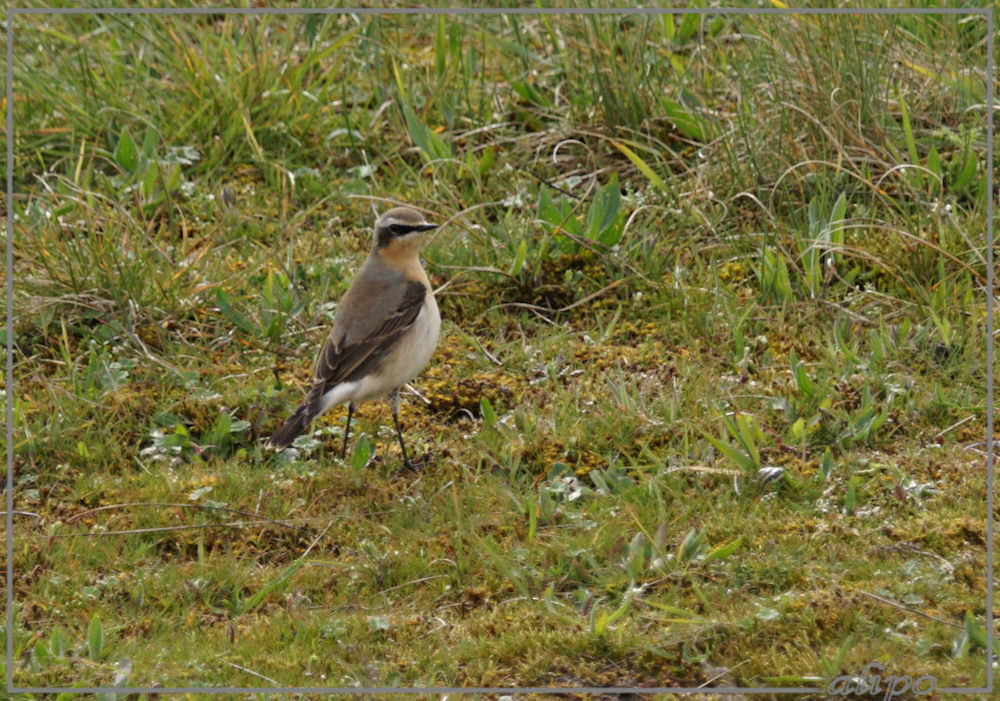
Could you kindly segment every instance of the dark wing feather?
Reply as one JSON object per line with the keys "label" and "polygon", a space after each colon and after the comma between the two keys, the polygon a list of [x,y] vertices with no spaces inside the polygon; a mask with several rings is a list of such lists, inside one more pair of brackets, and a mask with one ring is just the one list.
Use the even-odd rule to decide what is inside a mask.
{"label": "dark wing feather", "polygon": [[335,333],[330,333],[318,356],[313,376],[313,383],[306,397],[289,418],[269,440],[269,445],[279,449],[286,447],[304,430],[319,413],[323,395],[333,387],[341,382],[357,380],[378,369],[388,349],[413,326],[425,299],[426,289],[422,283],[413,281],[407,284],[400,301],[393,313],[364,337],[355,342],[345,343],[341,340],[335,341]]}
{"label": "dark wing feather", "polygon": [[334,341],[333,334],[328,338],[318,357],[313,379],[316,384],[323,383],[323,392],[339,383],[359,379],[371,370],[362,368],[368,360],[377,359],[412,327],[426,298],[426,288],[419,282],[414,281],[408,283],[396,309],[363,338],[353,342]]}
{"label": "dark wing feather", "polygon": [[383,360],[387,350],[413,326],[425,299],[426,289],[421,282],[408,282],[399,305],[383,322],[363,338],[351,343],[335,341],[333,335],[329,336],[321,350],[315,368],[312,386],[305,400],[307,423],[317,416],[323,395],[339,383],[357,380],[376,370]]}

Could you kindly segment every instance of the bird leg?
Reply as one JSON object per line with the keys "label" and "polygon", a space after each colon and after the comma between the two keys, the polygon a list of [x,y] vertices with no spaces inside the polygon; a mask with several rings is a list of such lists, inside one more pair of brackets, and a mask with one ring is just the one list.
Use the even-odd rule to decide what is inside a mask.
{"label": "bird leg", "polygon": [[353,402],[348,402],[348,408],[347,421],[345,431],[343,446],[341,456],[343,461],[346,457],[350,427],[351,420],[354,409],[354,405]]}
{"label": "bird leg", "polygon": [[412,471],[419,470],[422,465],[420,461],[413,463],[409,460],[401,430],[398,417],[399,410],[400,392],[398,388],[392,392],[392,414],[397,435],[403,456],[404,469]]}

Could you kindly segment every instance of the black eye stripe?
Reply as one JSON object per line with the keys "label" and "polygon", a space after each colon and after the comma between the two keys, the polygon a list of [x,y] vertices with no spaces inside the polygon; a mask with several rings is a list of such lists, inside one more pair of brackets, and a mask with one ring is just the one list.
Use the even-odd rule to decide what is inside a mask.
{"label": "black eye stripe", "polygon": [[406,236],[413,233],[428,231],[437,228],[436,224],[423,223],[417,224],[409,224],[397,222],[386,222],[379,225],[378,229],[380,238],[384,240]]}

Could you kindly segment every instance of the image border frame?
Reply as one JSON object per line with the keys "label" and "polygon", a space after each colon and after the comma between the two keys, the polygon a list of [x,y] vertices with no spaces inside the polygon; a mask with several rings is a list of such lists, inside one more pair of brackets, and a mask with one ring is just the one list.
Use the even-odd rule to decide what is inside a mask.
{"label": "image border frame", "polygon": [[986,292],[987,327],[986,496],[987,520],[986,687],[936,688],[937,693],[992,693],[994,688],[993,543],[994,394],[993,389],[994,285],[993,226],[994,208],[993,167],[994,59],[994,5],[977,8],[746,8],[728,7],[706,8],[418,8],[142,8],[120,7],[29,8],[7,7],[6,12],[6,161],[7,171],[6,194],[7,241],[6,250],[6,500],[6,693],[133,693],[156,694],[179,693],[205,694],[226,693],[366,693],[449,693],[646,694],[681,693],[724,694],[827,694],[825,687],[444,687],[44,687],[14,687],[13,646],[13,544],[14,538],[13,511],[13,360],[14,343],[13,320],[13,194],[14,135],[13,98],[14,19],[19,16],[49,14],[130,14],[315,15],[319,14],[396,15],[594,15],[599,14],[688,15],[843,15],[978,15],[985,18],[987,35],[986,98],[987,277]]}

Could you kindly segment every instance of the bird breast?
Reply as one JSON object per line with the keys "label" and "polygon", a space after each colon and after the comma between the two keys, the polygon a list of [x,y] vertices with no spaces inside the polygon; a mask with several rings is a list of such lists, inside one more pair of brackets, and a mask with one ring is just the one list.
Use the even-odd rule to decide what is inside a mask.
{"label": "bird breast", "polygon": [[385,360],[379,371],[365,378],[354,401],[361,401],[382,396],[413,379],[426,365],[432,355],[438,340],[441,322],[439,310],[433,295],[428,289],[421,309],[408,333],[401,339],[396,348]]}

